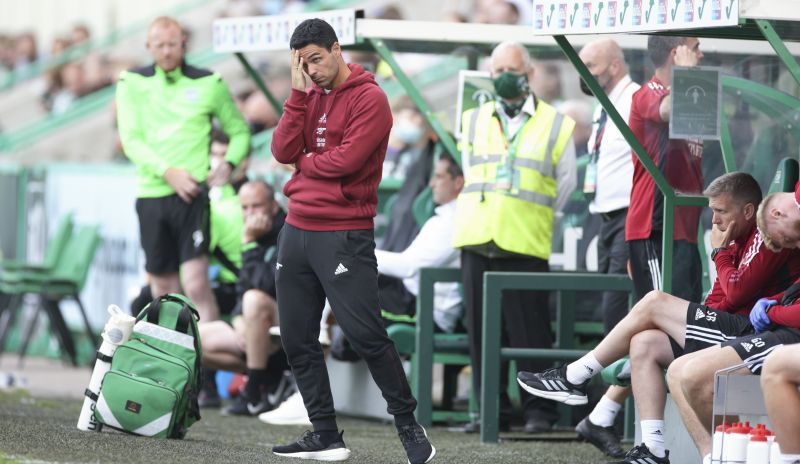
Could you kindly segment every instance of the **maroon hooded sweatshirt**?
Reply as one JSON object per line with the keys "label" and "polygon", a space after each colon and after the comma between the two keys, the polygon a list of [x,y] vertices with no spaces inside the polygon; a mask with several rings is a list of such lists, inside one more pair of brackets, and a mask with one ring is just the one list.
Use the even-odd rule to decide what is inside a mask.
{"label": "maroon hooded sweatshirt", "polygon": [[325,231],[372,229],[377,205],[377,187],[380,182],[392,119],[387,97],[377,84],[372,74],[365,71],[360,65],[348,64],[351,73],[347,80],[328,92],[314,84],[308,93],[293,89],[284,106],[284,112],[274,132],[271,147],[274,158],[284,164],[295,164],[296,170],[282,191],[289,198],[287,223],[304,230]]}

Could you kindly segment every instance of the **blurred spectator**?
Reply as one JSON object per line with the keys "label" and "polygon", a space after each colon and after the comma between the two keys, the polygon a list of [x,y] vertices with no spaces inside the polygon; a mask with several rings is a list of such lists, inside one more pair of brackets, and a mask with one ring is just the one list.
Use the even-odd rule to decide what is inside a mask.
{"label": "blurred spectator", "polygon": [[85,79],[83,67],[77,62],[70,62],[58,68],[58,78],[56,81],[58,87],[53,89],[50,109],[51,113],[55,115],[64,113],[79,98],[85,94]]}
{"label": "blurred spectator", "polygon": [[263,93],[259,90],[251,91],[241,94],[241,99],[239,105],[241,113],[250,127],[252,133],[257,133],[269,128],[273,127],[277,124],[278,118],[277,113]]}
{"label": "blurred spectator", "polygon": [[50,58],[55,57],[59,55],[71,45],[71,42],[69,38],[64,36],[59,36],[61,37],[56,37],[53,41],[51,45],[50,52]]}
{"label": "blurred spectator", "polygon": [[573,140],[575,144],[576,152],[576,156],[581,156],[588,153],[588,141],[592,132],[592,115],[593,109],[591,104],[584,99],[569,99],[557,105],[557,109],[563,114],[567,115],[575,121],[576,125],[573,131]]}
{"label": "blurred spectator", "polygon": [[514,3],[504,0],[492,1],[484,13],[484,22],[491,24],[503,24],[514,25],[519,23],[519,11],[517,7]]}
{"label": "blurred spectator", "polygon": [[426,120],[416,107],[410,106],[398,110],[394,116],[394,122],[390,134],[390,140],[383,166],[383,178],[405,179],[408,169],[412,166],[433,137],[433,133]]}
{"label": "blurred spectator", "polygon": [[535,72],[532,84],[532,89],[535,95],[548,103],[555,104],[562,98],[561,73],[558,62],[552,61],[535,61],[533,65]]}
{"label": "blurred spectator", "polygon": [[74,25],[71,31],[71,39],[72,45],[78,45],[86,43],[90,40],[91,34],[89,28],[84,24],[79,23],[79,24]]}
{"label": "blurred spectator", "polygon": [[14,41],[14,64],[13,68],[16,74],[24,73],[33,62],[35,62],[38,57],[37,44],[34,34],[30,32],[19,34]]}

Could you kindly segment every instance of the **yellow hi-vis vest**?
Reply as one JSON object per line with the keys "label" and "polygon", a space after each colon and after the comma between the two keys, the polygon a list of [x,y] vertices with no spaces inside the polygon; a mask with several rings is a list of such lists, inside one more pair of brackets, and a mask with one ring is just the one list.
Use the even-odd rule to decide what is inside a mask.
{"label": "yellow hi-vis vest", "polygon": [[511,190],[497,185],[497,169],[506,165],[511,141],[507,142],[498,116],[495,111],[495,102],[488,102],[478,108],[465,111],[462,117],[462,134],[464,146],[462,160],[465,177],[465,185],[457,200],[454,248],[477,247],[493,243],[504,251],[548,260],[550,256],[554,213],[553,208],[557,194],[556,167],[568,143],[572,143],[571,136],[575,124],[573,120],[559,113],[548,104],[538,99],[534,114],[519,130],[516,156],[512,166],[513,174],[518,180]]}

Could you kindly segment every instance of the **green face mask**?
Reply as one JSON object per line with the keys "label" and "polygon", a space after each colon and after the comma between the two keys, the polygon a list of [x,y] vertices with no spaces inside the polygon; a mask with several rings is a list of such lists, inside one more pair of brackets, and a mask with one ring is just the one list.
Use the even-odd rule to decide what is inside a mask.
{"label": "green face mask", "polygon": [[509,72],[504,72],[492,80],[496,94],[503,99],[514,99],[529,91],[528,80],[527,74],[520,74]]}

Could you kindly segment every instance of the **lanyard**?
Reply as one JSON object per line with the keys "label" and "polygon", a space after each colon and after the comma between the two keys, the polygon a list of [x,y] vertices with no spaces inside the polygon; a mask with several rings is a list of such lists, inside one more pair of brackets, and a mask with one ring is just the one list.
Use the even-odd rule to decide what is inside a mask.
{"label": "lanyard", "polygon": [[504,136],[504,140],[508,154],[507,163],[509,167],[513,166],[522,137],[521,136],[524,126],[530,118],[528,114],[523,112],[524,120],[517,131],[512,138],[509,133],[508,123],[503,118],[498,115],[498,120]]}

